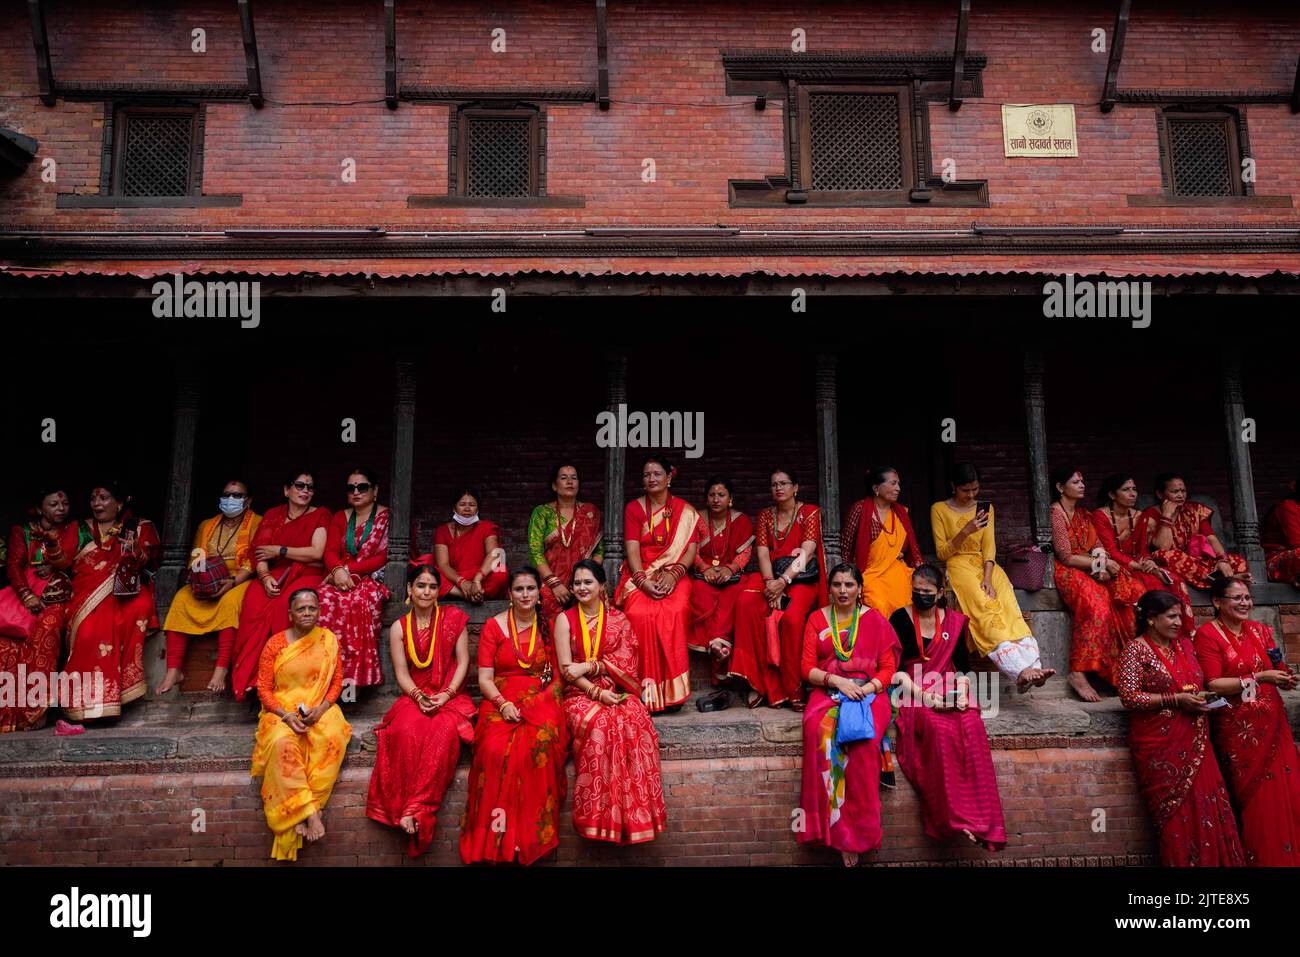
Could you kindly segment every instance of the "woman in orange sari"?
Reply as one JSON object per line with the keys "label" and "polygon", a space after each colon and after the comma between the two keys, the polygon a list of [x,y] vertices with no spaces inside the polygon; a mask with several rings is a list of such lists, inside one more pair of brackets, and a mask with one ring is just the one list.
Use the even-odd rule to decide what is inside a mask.
{"label": "woman in orange sari", "polygon": [[537,570],[529,566],[512,570],[508,577],[510,608],[484,622],[478,644],[478,683],[483,696],[477,723],[466,810],[461,822],[460,851],[464,863],[515,861],[528,866],[558,846],[558,820],[567,785],[565,770],[568,733],[561,703],[562,682],[557,679],[554,649],[538,611],[541,576]]}
{"label": "woman in orange sari", "polygon": [[331,517],[329,510],[312,506],[315,486],[311,472],[301,471],[293,474],[282,490],[287,504],[268,509],[252,541],[257,583],[245,592],[235,641],[232,689],[235,699],[242,701],[255,687],[262,650],[270,636],[287,628],[289,620],[289,595],[300,585],[319,583],[323,572],[322,558],[326,545]]}
{"label": "woman in orange sari", "polygon": [[690,650],[710,653],[713,659],[715,683],[727,673],[726,663],[731,654],[735,612],[741,578],[753,552],[754,535],[751,520],[733,507],[732,480],[714,476],[706,482],[706,513],[701,515],[697,535],[699,542],[691,583],[691,614],[688,642]]}
{"label": "woman in orange sari", "polygon": [[[31,521],[24,525],[14,526],[9,535],[6,567],[10,585],[0,591],[0,683],[9,682],[16,698],[7,704],[0,691],[0,732],[36,730],[44,726],[48,706],[55,703],[50,701],[48,679],[56,673],[72,586],[68,572],[80,548],[90,540],[87,527],[69,520],[69,499],[63,490],[53,487],[40,490],[33,504]],[[30,675],[45,675],[47,692],[42,695],[27,696]]]}
{"label": "woman in orange sari", "polygon": [[819,508],[798,502],[799,484],[790,470],[775,470],[771,475],[773,506],[760,512],[755,543],[760,571],[747,575],[739,586],[730,676],[744,680],[750,687],[745,701],[752,710],[765,700],[773,708],[789,702],[794,710],[803,711],[804,703],[800,657],[804,642],[804,626],[811,610],[826,599],[826,567]]}
{"label": "woman in orange sari", "polygon": [[1154,487],[1157,503],[1144,511],[1142,516],[1149,524],[1149,546],[1157,563],[1175,573],[1188,584],[1197,588],[1210,588],[1215,577],[1234,576],[1253,581],[1244,558],[1237,554],[1227,552],[1213,531],[1212,522],[1213,510],[1204,504],[1190,501],[1185,480],[1177,473],[1166,473],[1156,477]]}
{"label": "woman in orange sari", "polygon": [[115,482],[94,487],[90,504],[93,517],[88,525],[91,540],[78,553],[72,569],[73,593],[69,608],[69,655],[64,671],[71,676],[80,676],[80,686],[69,681],[71,701],[64,703],[64,712],[73,722],[120,715],[121,706],[143,696],[147,691],[143,662],[143,646],[146,633],[159,627],[151,578],[161,559],[161,541],[151,521],[135,516],[130,509],[130,496]]}
{"label": "woman in orange sari", "polygon": [[407,602],[412,610],[389,628],[390,651],[396,680],[404,695],[396,700],[376,729],[377,749],[365,813],[370,819],[405,832],[408,856],[415,857],[427,851],[434,836],[437,810],[454,778],[462,744],[472,742],[475,708],[464,687],[469,665],[467,614],[456,606],[437,603],[440,582],[431,554],[414,559],[407,574]]}
{"label": "woman in orange sari", "polygon": [[615,602],[628,618],[640,644],[643,699],[652,712],[677,711],[690,694],[688,648],[691,584],[682,582],[697,553],[696,534],[699,514],[685,501],[672,495],[671,483],[676,471],[664,457],[650,456],[642,465],[644,495],[627,504],[624,515],[626,556]]}
{"label": "woman in orange sari", "polygon": [[639,657],[636,637],[625,615],[605,605],[606,574],[598,562],[582,559],[573,570],[570,584],[578,605],[560,615],[555,624],[555,643],[559,669],[565,680],[563,707],[572,740],[576,773],[573,797],[573,822],[581,837],[619,844],[651,842],[664,828],[666,819],[662,788],[658,736],[648,710],[640,700]]}
{"label": "woman in orange sari", "polygon": [[556,496],[556,500],[534,507],[528,526],[528,544],[530,561],[543,575],[542,606],[546,621],[552,623],[561,610],[571,605],[572,597],[567,585],[572,570],[578,561],[591,558],[598,562],[603,559],[603,519],[600,509],[590,503],[583,503],[578,500],[580,479],[577,467],[571,464],[561,464],[554,469],[551,486]]}
{"label": "woman in orange sari", "polygon": [[1240,830],[1247,866],[1300,866],[1300,761],[1281,691],[1300,687],[1300,677],[1287,668],[1270,626],[1248,619],[1254,604],[1248,582],[1232,576],[1217,579],[1211,589],[1217,617],[1197,630],[1194,646],[1209,690],[1227,697],[1230,706],[1217,709],[1212,718],[1212,736],[1242,823]]}
{"label": "woman in orange sari", "polygon": [[452,520],[437,527],[434,539],[434,553],[442,580],[440,597],[461,598],[477,604],[487,600],[495,600],[504,597],[506,589],[506,571],[500,567],[504,560],[504,553],[499,548],[499,529],[493,522],[482,519],[480,513],[481,497],[475,489],[464,488],[454,496]]}
{"label": "woman in orange sari", "polygon": [[1300,586],[1300,478],[1292,486],[1291,495],[1269,510],[1261,526],[1261,544],[1265,552],[1268,580]]}
{"label": "woman in orange sari", "polygon": [[258,694],[262,707],[253,750],[251,776],[263,778],[261,792],[267,824],[275,835],[271,858],[295,861],[304,839],[314,842],[326,835],[322,814],[330,797],[351,737],[351,728],[336,703],[343,684],[338,644],[332,633],[318,626],[319,600],[315,589],[298,588],[289,596],[291,627],[268,639],[259,662]]}
{"label": "woman in orange sari", "polygon": [[885,466],[872,468],[867,475],[867,484],[872,496],[854,503],[846,519],[843,538],[846,555],[850,555],[864,577],[863,603],[878,610],[888,619],[896,610],[910,604],[912,570],[923,562],[907,509],[899,503],[900,483],[897,469]]}
{"label": "woman in orange sari", "polygon": [[1081,504],[1086,488],[1082,474],[1074,468],[1058,468],[1050,474],[1051,487],[1056,500],[1051,508],[1055,577],[1058,593],[1071,612],[1072,630],[1068,684],[1083,701],[1096,702],[1102,700],[1089,682],[1088,673],[1094,673],[1106,681],[1111,681],[1112,668],[1126,642],[1135,632],[1133,605],[1141,595],[1141,587],[1113,558],[1109,558],[1100,547],[1091,512]]}

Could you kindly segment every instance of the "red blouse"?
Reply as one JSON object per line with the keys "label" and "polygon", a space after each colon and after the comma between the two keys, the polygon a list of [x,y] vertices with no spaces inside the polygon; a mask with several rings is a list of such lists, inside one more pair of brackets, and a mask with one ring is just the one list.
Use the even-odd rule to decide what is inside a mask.
{"label": "red blouse", "polygon": [[39,536],[27,534],[29,526],[18,525],[12,528],[9,536],[6,568],[9,584],[21,595],[28,586],[26,571],[29,567],[44,566],[62,570],[70,567],[76,555],[80,541],[78,522],[70,521],[58,529],[58,543],[62,553],[48,554]]}
{"label": "red blouse", "polygon": [[[348,552],[345,546],[348,518],[346,510],[341,510],[333,515],[327,534],[327,541],[324,554],[324,566],[328,571],[343,566],[352,574],[360,578],[370,575],[383,568],[387,562],[387,548],[382,548],[369,558],[353,558]],[[356,534],[359,541],[365,524],[358,521]],[[379,534],[379,529],[373,526],[371,534]],[[377,512],[375,516],[377,525],[379,517]]]}
{"label": "red blouse", "polygon": [[760,512],[755,544],[778,552],[772,557],[781,557],[800,547],[804,541],[813,540],[820,550],[822,544],[822,537],[820,525],[820,509],[815,505],[805,504],[800,506],[790,527],[778,537],[775,525],[775,507],[765,508]]}
{"label": "red blouse", "polygon": [[[534,637],[540,618],[536,619],[532,627],[517,635],[519,648],[517,652],[510,636],[497,622],[495,616],[484,623],[481,630],[478,646],[478,668],[483,669],[493,669],[495,678],[515,676],[540,675],[548,658],[556,665],[553,646],[544,634],[536,635],[531,656],[528,655],[530,640]],[[521,667],[521,660],[528,667]]]}
{"label": "red blouse", "polygon": [[736,572],[740,571],[748,564],[754,549],[752,521],[742,513],[735,513],[724,533],[714,534],[711,516],[706,512],[701,512],[697,527],[696,538],[700,543],[694,563],[695,571],[703,572],[714,565],[714,559]]}

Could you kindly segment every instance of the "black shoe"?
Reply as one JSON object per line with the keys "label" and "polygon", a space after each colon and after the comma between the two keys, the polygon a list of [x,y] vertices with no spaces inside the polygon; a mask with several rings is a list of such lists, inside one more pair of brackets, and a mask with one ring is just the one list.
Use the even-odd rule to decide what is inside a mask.
{"label": "black shoe", "polygon": [[897,788],[896,779],[896,772],[892,771],[882,771],[880,775],[880,786],[892,790]]}

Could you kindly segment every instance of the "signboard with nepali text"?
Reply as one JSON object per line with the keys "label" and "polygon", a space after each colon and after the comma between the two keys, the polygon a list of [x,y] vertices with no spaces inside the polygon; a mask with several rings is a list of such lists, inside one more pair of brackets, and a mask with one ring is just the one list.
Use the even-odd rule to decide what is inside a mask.
{"label": "signboard with nepali text", "polygon": [[1013,105],[1003,104],[1002,111],[1005,157],[1078,157],[1074,107],[1072,104],[1054,105]]}

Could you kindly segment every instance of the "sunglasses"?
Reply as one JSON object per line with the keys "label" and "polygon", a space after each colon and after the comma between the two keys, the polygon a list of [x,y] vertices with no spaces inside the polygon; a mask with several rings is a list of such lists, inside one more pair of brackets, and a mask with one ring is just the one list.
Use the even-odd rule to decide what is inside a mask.
{"label": "sunglasses", "polygon": [[313,491],[315,487],[313,483],[300,481],[296,481],[291,484],[296,489],[302,491]]}
{"label": "sunglasses", "polygon": [[368,482],[360,483],[346,483],[345,488],[348,494],[357,493],[364,494],[369,492],[374,486]]}

